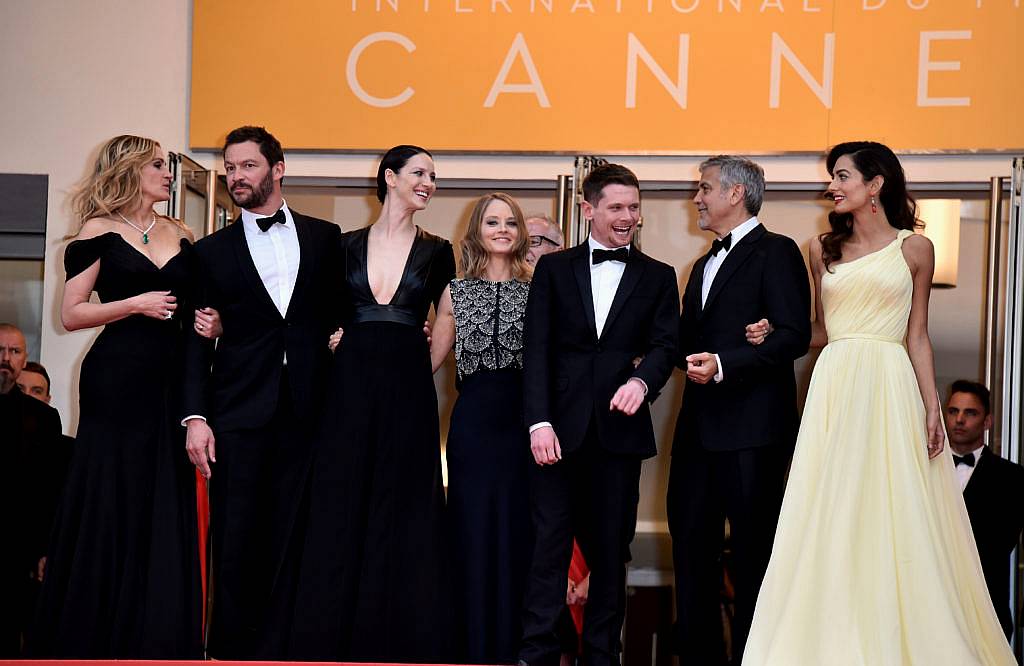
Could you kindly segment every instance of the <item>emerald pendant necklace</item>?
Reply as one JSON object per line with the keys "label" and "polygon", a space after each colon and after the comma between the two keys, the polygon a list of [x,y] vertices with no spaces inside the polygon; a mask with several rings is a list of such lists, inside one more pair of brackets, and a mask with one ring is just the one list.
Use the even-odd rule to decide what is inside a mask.
{"label": "emerald pendant necklace", "polygon": [[143,244],[149,244],[149,232],[152,230],[156,223],[156,216],[154,212],[152,219],[151,224],[144,230],[129,220],[122,213],[118,213],[122,220],[129,225],[141,233]]}

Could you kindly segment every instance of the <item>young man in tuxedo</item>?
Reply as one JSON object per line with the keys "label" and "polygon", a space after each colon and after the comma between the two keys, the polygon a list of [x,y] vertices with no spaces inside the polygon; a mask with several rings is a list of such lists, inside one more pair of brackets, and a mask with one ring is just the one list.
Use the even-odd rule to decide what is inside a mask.
{"label": "young man in tuxedo", "polygon": [[[682,663],[712,666],[725,662],[720,605],[724,521],[730,520],[731,573],[735,591],[735,616],[731,626],[733,662],[739,665],[759,589],[769,560],[784,489],[784,472],[795,444],[798,416],[793,361],[806,353],[811,338],[809,279],[801,253],[793,240],[766,230],[757,219],[765,193],[762,167],[741,157],[717,156],[702,163],[696,202],[699,228],[715,235],[711,250],[695,263],[686,285],[679,324],[679,366],[686,369],[687,379],[674,437],[667,503],[669,528],[672,535],[677,607],[676,648]],[[746,341],[746,325],[767,318],[775,330],[757,347]]]}
{"label": "young man in tuxedo", "polygon": [[611,164],[595,168],[583,183],[583,216],[591,222],[589,240],[571,249],[542,256],[537,264],[530,290],[524,334],[524,413],[536,465],[531,468],[530,490],[536,540],[525,599],[520,662],[533,665],[559,664],[560,648],[556,626],[566,602],[567,576],[575,537],[592,571],[583,630],[583,662],[598,666],[619,665],[621,648],[619,638],[624,614],[626,563],[635,529],[641,461],[657,453],[648,404],[655,398],[672,372],[678,311],[678,292],[673,268],[641,253],[631,242],[640,217],[640,191],[636,176],[623,166]]}
{"label": "young man in tuxedo", "polygon": [[1001,624],[1008,638],[1012,635],[1013,626],[1010,610],[1010,557],[1019,540],[1024,523],[1024,468],[993,453],[984,443],[984,434],[992,425],[989,390],[982,384],[966,380],[957,380],[952,385],[945,409],[945,421],[957,476],[971,523],[989,593]]}
{"label": "young man in tuxedo", "polygon": [[[271,658],[280,653],[271,599],[280,600],[273,587],[282,583],[282,568],[288,543],[293,540],[303,477],[309,461],[313,431],[318,420],[329,361],[328,338],[341,319],[340,227],[290,210],[281,194],[285,165],[280,143],[264,128],[245,126],[228,133],[223,153],[228,188],[234,202],[242,208],[241,219],[195,244],[203,303],[220,312],[223,333],[216,345],[193,332],[187,343],[183,415],[187,428],[187,449],[190,459],[210,482],[213,608],[210,619],[208,654],[221,659]],[[207,325],[197,316],[196,328]]]}

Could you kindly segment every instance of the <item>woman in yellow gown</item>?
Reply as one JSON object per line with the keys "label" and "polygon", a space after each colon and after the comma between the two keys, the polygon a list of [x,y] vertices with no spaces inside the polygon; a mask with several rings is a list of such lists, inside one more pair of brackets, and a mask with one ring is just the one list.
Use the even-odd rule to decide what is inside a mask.
{"label": "woman in yellow gown", "polygon": [[[906,191],[903,169],[890,149],[872,141],[836,145],[827,158],[835,209],[829,216],[831,231],[811,241],[810,254],[816,297],[816,320],[812,345],[824,346],[812,376],[768,571],[761,588],[743,660],[743,666],[958,666],[1015,664],[987,592],[967,515],[945,439],[926,322],[935,253],[929,239],[913,233],[916,207]],[[750,341],[756,345],[769,330],[765,322],[748,328]]]}

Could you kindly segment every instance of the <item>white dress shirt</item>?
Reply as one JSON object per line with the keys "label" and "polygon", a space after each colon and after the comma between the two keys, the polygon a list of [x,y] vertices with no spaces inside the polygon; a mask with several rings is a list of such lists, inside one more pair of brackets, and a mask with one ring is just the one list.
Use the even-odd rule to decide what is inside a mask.
{"label": "white dress shirt", "polygon": [[593,264],[593,253],[595,249],[608,250],[618,249],[605,247],[589,235],[588,242],[590,254],[591,283],[597,335],[600,339],[613,300],[625,269],[625,262],[608,260],[598,264]]}
{"label": "white dress shirt", "polygon": [[[706,303],[712,284],[719,270],[729,253],[740,241],[746,235],[756,227],[759,223],[755,215],[731,231],[731,242],[729,250],[722,248],[705,263],[703,274],[701,299],[703,307]],[[715,383],[720,382],[724,379],[724,371],[718,354],[714,354],[718,370],[714,378]]]}
{"label": "white dress shirt", "polygon": [[974,460],[974,466],[970,466],[965,464],[961,464],[955,465],[955,474],[958,481],[961,491],[964,491],[972,475],[976,468],[981,456],[984,444],[976,449],[966,454],[962,457],[972,456]]}
{"label": "white dress shirt", "polygon": [[256,221],[260,216],[242,208],[241,215],[245,239],[255,266],[268,294],[283,317],[287,311],[298,273],[300,258],[299,244],[294,221],[286,203],[280,208],[284,211],[285,223],[275,223],[265,232],[260,229]]}

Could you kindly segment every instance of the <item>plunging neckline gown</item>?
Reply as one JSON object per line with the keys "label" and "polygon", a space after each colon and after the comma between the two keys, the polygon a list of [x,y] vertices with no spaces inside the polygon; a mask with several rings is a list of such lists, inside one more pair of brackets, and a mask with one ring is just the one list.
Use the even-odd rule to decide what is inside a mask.
{"label": "plunging neckline gown", "polygon": [[829,342],[815,363],[768,570],[761,588],[743,660],[743,666],[959,666],[1016,664],[990,600],[948,445],[931,461],[926,452],[925,410],[905,342],[914,286],[901,244],[913,232],[902,230],[894,241],[879,251],[835,266],[821,279],[821,296]]}
{"label": "plunging neckline gown", "polygon": [[312,467],[307,528],[288,650],[289,658],[391,662],[438,662],[449,650],[443,525],[444,497],[441,469],[438,409],[427,339],[422,329],[432,303],[436,305],[456,270],[451,243],[418,228],[397,290],[388,304],[378,303],[371,290],[367,271],[368,227],[342,235],[348,299],[343,338],[334,355],[331,380]]}

